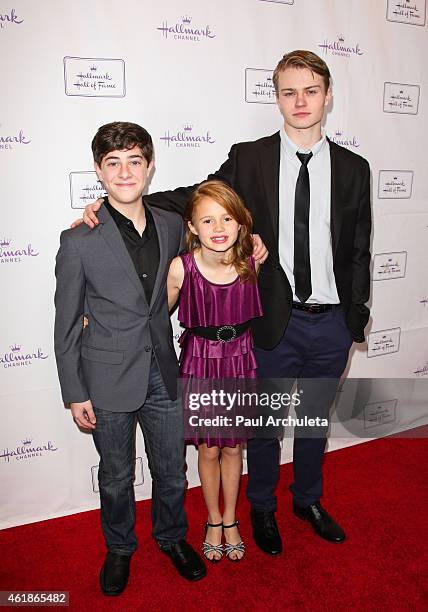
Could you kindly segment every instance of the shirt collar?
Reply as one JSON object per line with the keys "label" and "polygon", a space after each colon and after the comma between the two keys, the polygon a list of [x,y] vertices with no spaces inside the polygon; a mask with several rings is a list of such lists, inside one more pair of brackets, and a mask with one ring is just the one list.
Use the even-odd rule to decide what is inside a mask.
{"label": "shirt collar", "polygon": [[312,152],[313,156],[318,155],[324,148],[327,143],[326,136],[323,132],[321,139],[316,143],[308,150],[304,150],[299,148],[290,138],[286,133],[283,125],[280,130],[281,148],[289,158],[295,160],[297,152],[306,153]]}

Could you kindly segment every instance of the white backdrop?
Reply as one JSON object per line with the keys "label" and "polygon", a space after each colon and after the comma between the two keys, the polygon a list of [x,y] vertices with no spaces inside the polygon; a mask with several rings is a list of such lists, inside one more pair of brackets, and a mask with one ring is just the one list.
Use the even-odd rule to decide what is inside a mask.
{"label": "white backdrop", "polygon": [[[374,221],[372,318],[368,345],[359,345],[352,355],[349,376],[387,378],[382,385],[363,389],[350,378],[342,389],[365,408],[359,436],[335,425],[329,449],[360,442],[368,433],[374,437],[428,422],[426,396],[414,382],[428,376],[428,279],[427,275],[428,195],[425,148],[427,124],[427,58],[426,0],[242,0],[209,2],[201,0],[129,0],[122,7],[111,0],[0,1],[1,101],[0,121],[1,203],[0,250],[1,285],[3,289],[0,350],[0,398],[2,415],[0,437],[1,528],[98,507],[96,476],[98,457],[90,436],[79,432],[61,402],[53,352],[53,324],[54,260],[61,230],[80,214],[80,208],[100,191],[92,172],[90,142],[99,125],[115,120],[134,121],[148,128],[156,147],[156,170],[149,191],[195,183],[220,166],[233,143],[274,133],[282,123],[274,101],[271,72],[282,55],[295,48],[312,49],[326,60],[332,72],[334,100],[325,124],[327,135],[369,159],[372,168]],[[142,441],[138,435],[136,498],[149,498],[151,486]],[[189,485],[198,484],[194,448],[187,452]],[[283,461],[290,460],[291,440],[283,446]]]}

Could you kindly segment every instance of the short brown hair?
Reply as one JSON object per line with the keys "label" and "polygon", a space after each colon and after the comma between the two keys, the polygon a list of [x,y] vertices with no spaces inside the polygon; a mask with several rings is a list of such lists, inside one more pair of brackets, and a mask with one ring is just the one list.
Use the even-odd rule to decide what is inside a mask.
{"label": "short brown hair", "polygon": [[327,64],[317,55],[311,51],[303,50],[296,50],[284,55],[275,68],[273,75],[273,81],[277,97],[279,95],[278,86],[279,74],[289,67],[304,68],[323,77],[325,86],[325,91],[329,90],[331,76]]}
{"label": "short brown hair", "polygon": [[140,148],[144,157],[148,164],[152,161],[153,155],[153,143],[150,134],[142,127],[137,124],[128,122],[114,122],[101,126],[98,130],[92,141],[92,149],[94,160],[100,167],[103,158],[109,153],[115,150],[123,151],[131,149],[136,146]]}
{"label": "short brown hair", "polygon": [[226,211],[241,227],[239,231],[237,240],[233,246],[230,261],[224,263],[233,264],[242,282],[249,281],[255,282],[256,278],[254,270],[248,261],[253,252],[253,243],[251,235],[252,227],[252,219],[251,214],[244,204],[241,198],[231,187],[219,180],[211,180],[200,184],[193,193],[191,198],[186,207],[184,213],[184,219],[187,226],[186,240],[188,252],[192,252],[195,249],[200,247],[199,237],[192,233],[188,226],[188,222],[193,223],[194,212],[196,207],[203,198],[208,197],[215,201],[226,210]]}

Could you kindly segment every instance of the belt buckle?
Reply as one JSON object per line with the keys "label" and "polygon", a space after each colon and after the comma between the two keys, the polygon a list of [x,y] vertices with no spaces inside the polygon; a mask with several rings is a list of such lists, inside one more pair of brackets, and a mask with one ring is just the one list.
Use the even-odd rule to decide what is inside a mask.
{"label": "belt buckle", "polygon": [[[225,342],[223,343],[229,342],[236,338],[237,332],[235,327],[230,325],[224,325],[217,330],[216,335],[218,341]],[[226,337],[222,337],[222,332],[226,333]]]}
{"label": "belt buckle", "polygon": [[320,305],[318,304],[309,304],[308,307],[308,311],[313,314],[319,314],[321,311]]}

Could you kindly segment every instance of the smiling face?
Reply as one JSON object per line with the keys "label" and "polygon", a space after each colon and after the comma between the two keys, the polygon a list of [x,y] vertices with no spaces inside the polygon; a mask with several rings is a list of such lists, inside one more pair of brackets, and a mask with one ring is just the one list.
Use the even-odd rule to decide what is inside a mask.
{"label": "smiling face", "polygon": [[325,110],[331,99],[331,92],[330,87],[326,92],[324,78],[320,75],[305,68],[290,67],[279,73],[277,103],[283,117],[286,132],[292,137],[294,131],[311,130],[315,137],[321,134],[321,123]]}
{"label": "smiling face", "polygon": [[190,231],[198,237],[201,244],[201,248],[216,252],[223,253],[231,249],[237,240],[239,231],[241,226],[237,222],[227,211],[224,207],[208,196],[204,196],[195,207],[192,217],[192,221],[188,223]]}
{"label": "smiling face", "polygon": [[121,151],[117,150],[112,151],[106,154],[101,161],[101,165],[95,164],[95,169],[99,179],[101,180],[108,194],[111,205],[125,205],[134,204],[140,200],[154,162],[148,164],[141,150],[138,146],[134,146],[133,148]]}

